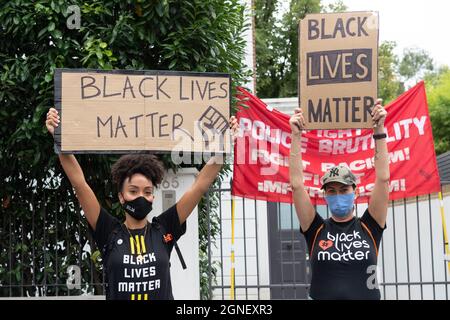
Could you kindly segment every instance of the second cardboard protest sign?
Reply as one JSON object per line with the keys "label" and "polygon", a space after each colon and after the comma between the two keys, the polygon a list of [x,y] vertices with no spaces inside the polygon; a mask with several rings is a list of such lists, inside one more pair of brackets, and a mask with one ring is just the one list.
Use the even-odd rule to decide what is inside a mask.
{"label": "second cardboard protest sign", "polygon": [[78,69],[57,69],[55,75],[55,104],[61,115],[61,124],[55,132],[55,142],[62,152],[84,153],[123,152],[146,150],[165,152],[171,151],[228,153],[230,144],[228,119],[230,115],[230,75],[222,74],[157,71],[133,71],[119,70],[109,71]]}
{"label": "second cardboard protest sign", "polygon": [[324,14],[309,14],[300,22],[299,31],[299,102],[304,114],[307,129],[331,129],[368,128],[373,126],[370,111],[377,97],[378,41],[378,14],[374,12],[345,12],[347,13]]}

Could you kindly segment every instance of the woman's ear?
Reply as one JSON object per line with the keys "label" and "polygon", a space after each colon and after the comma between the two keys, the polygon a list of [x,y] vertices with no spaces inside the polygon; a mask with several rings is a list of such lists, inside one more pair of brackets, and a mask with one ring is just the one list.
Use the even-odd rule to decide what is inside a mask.
{"label": "woman's ear", "polygon": [[119,192],[118,195],[119,200],[121,204],[124,204],[125,200],[121,192]]}

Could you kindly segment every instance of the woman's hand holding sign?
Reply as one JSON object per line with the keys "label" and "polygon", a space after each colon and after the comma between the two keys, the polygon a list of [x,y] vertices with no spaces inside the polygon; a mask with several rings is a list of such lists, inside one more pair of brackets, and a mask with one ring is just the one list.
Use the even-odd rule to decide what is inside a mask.
{"label": "woman's hand holding sign", "polygon": [[50,108],[47,114],[46,123],[47,130],[52,134],[52,137],[54,135],[54,131],[60,122],[60,118],[58,114],[58,111],[54,108]]}
{"label": "woman's hand holding sign", "polygon": [[231,137],[232,143],[235,143],[237,138],[239,128],[239,124],[237,119],[235,116],[231,116],[229,120],[229,123],[231,131]]}

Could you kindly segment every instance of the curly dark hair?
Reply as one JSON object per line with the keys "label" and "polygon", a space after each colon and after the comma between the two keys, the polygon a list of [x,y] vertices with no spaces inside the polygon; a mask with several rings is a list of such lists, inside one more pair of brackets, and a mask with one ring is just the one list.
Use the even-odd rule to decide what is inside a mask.
{"label": "curly dark hair", "polygon": [[151,181],[155,188],[161,183],[164,176],[164,166],[157,156],[149,154],[128,154],[130,155],[125,155],[119,158],[115,164],[111,167],[112,180],[118,191],[121,191],[125,180],[132,177],[134,174],[139,173],[143,175]]}

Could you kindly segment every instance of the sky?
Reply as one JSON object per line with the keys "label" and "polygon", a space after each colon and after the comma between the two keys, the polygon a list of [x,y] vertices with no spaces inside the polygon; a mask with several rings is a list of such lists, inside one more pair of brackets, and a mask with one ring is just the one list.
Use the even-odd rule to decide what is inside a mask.
{"label": "sky", "polygon": [[[343,0],[344,4],[348,7],[348,11],[361,11],[366,10],[379,12],[380,42],[389,40],[397,42],[397,48],[395,53],[400,56],[405,48],[412,47],[417,47],[426,50],[437,66],[444,64],[450,66],[450,1],[444,0]],[[334,0],[322,0],[322,4],[334,3]]]}

